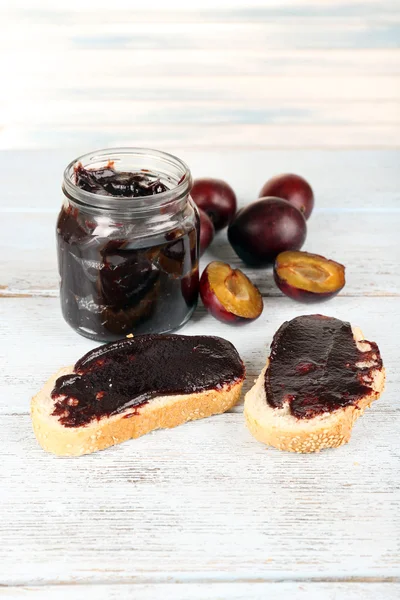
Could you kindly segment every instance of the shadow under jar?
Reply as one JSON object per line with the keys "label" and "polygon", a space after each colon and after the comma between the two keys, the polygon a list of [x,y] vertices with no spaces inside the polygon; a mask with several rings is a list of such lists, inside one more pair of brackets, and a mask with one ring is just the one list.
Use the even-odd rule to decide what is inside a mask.
{"label": "shadow under jar", "polygon": [[175,330],[180,327],[189,319],[197,304],[198,294],[199,219],[197,210],[189,195],[192,183],[190,171],[184,163],[174,156],[154,150],[135,148],[122,148],[97,151],[80,157],[69,164],[64,173],[63,190],[65,198],[57,223],[57,237],[61,308],[66,322],[80,334],[98,341],[112,341],[130,334],[163,333]]}

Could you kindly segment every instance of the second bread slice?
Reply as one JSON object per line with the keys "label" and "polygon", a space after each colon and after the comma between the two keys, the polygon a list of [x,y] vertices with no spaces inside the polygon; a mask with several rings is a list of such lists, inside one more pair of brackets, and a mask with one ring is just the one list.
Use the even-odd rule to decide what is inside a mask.
{"label": "second bread slice", "polygon": [[[365,340],[361,330],[353,326],[352,331],[355,344],[361,360],[365,355],[365,362],[355,366],[359,371],[359,377],[368,376],[368,383],[365,387],[365,393],[354,403],[337,408],[331,411],[327,410],[322,411],[311,418],[298,418],[292,412],[289,400],[279,408],[274,407],[268,402],[266,393],[265,382],[267,371],[270,367],[270,358],[252,388],[245,396],[244,411],[247,426],[254,437],[259,441],[282,450],[304,453],[317,452],[325,448],[337,447],[349,441],[354,422],[361,416],[366,408],[382,394],[385,381],[385,370],[381,364],[378,347],[373,351],[371,360],[371,349],[376,346]],[[306,318],[324,318],[319,315],[312,315]],[[319,398],[323,406],[324,397]],[[286,389],[289,396],[292,390]],[[288,346],[286,352],[292,351]],[[344,387],[343,391],[344,395],[347,391]]]}

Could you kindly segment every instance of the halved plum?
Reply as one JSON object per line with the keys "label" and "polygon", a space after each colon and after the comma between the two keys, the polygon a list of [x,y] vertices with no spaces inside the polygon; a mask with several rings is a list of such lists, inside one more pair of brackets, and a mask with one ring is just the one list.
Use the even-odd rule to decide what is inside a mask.
{"label": "halved plum", "polygon": [[335,296],[345,286],[345,267],[341,264],[320,255],[310,253],[303,251],[286,251],[279,254],[276,259],[274,266],[274,278],[277,285],[284,294],[300,302],[309,302],[326,300]]}
{"label": "halved plum", "polygon": [[256,319],[261,315],[263,308],[263,302],[262,297],[258,289],[247,277],[242,271],[233,269],[228,264],[218,261],[212,261],[204,270],[200,280],[200,294],[204,305],[209,312],[216,318],[224,322],[233,323],[238,323]]}

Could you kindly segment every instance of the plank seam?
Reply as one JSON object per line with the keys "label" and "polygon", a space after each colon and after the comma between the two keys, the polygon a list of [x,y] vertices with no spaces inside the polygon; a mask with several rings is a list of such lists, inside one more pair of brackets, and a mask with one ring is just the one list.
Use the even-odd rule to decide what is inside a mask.
{"label": "plank seam", "polygon": [[400,576],[365,577],[361,576],[339,577],[303,577],[289,577],[269,578],[256,576],[248,577],[220,577],[191,577],[190,574],[186,577],[176,577],[172,578],[168,573],[163,577],[152,577],[134,576],[123,581],[113,581],[100,579],[96,581],[85,582],[79,581],[64,581],[50,580],[47,582],[31,583],[27,582],[23,583],[9,584],[0,582],[0,588],[7,588],[12,587],[21,588],[29,586],[35,587],[60,586],[69,586],[73,587],[80,586],[85,586],[90,587],[108,585],[130,585],[135,584],[139,585],[146,584],[162,585],[169,584],[173,585],[196,584],[206,584],[249,583],[318,583],[336,583],[357,584],[361,583],[368,584],[387,584],[400,583]]}

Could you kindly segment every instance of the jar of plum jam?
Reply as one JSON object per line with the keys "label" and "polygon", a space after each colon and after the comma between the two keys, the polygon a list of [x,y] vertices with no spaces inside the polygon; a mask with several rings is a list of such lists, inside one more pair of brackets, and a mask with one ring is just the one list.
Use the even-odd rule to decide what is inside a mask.
{"label": "jar of plum jam", "polygon": [[80,157],[69,164],[64,173],[63,190],[65,198],[57,223],[57,237],[61,308],[66,322],[80,334],[98,341],[111,341],[130,334],[161,333],[172,331],[180,327],[189,319],[197,304],[198,292],[199,221],[198,212],[190,196],[192,181],[189,169],[182,161],[171,155],[154,150],[135,148],[121,148],[97,151]]}

